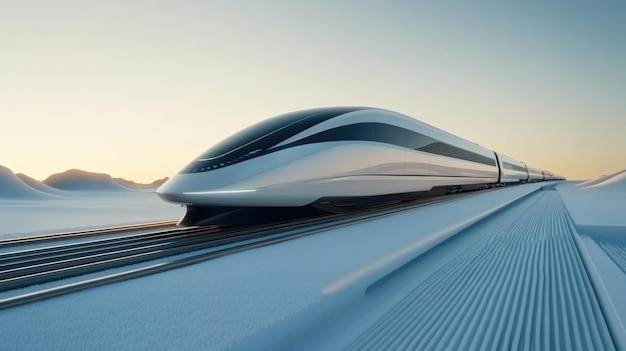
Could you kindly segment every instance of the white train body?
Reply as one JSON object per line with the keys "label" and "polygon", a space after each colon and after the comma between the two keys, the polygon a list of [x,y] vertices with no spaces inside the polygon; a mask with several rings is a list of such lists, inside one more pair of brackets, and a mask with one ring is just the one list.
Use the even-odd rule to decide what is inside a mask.
{"label": "white train body", "polygon": [[526,165],[522,162],[513,159],[505,155],[497,153],[498,158],[499,162],[500,174],[500,182],[505,183],[515,183],[524,181],[528,181],[529,177],[528,171]]}
{"label": "white train body", "polygon": [[300,111],[276,117],[253,126],[227,139],[210,149],[173,177],[156,191],[163,200],[193,206],[276,207],[295,207],[308,205],[324,198],[341,198],[364,197],[431,191],[435,187],[474,185],[532,181],[549,178],[548,173],[532,167],[527,168],[525,164],[450,134],[402,114],[376,108],[340,107]]}

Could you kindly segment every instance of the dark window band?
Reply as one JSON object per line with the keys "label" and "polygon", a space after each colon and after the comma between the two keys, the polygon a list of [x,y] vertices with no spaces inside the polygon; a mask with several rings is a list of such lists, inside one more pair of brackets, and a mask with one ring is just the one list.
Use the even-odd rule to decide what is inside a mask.
{"label": "dark window band", "polygon": [[496,166],[495,158],[494,159],[478,154],[441,142],[435,142],[417,150],[431,153],[449,157],[454,158],[461,159],[473,162],[478,163],[484,164],[492,166]]}
{"label": "dark window band", "polygon": [[[491,158],[445,143],[433,138],[404,128],[382,123],[361,123],[342,126],[320,132],[302,139],[277,148],[272,147],[305,129],[317,123],[310,124],[309,120],[306,128],[295,131],[296,127],[292,126],[285,128],[290,130],[272,134],[267,139],[252,143],[227,155],[215,159],[195,161],[184,169],[181,173],[190,173],[201,172],[220,168],[252,158],[299,145],[336,141],[345,141],[352,140],[376,142],[394,145],[409,149],[492,166],[496,166],[495,156]],[[316,114],[313,118],[320,118]],[[329,117],[322,120],[333,118]]]}
{"label": "dark window band", "polygon": [[268,119],[251,126],[220,142],[205,152],[179,172],[181,173],[191,173],[207,171],[223,167],[265,154],[269,148],[315,125],[337,116],[362,109],[361,107],[338,107],[336,108],[324,108],[300,111],[289,113]]}
{"label": "dark window band", "polygon": [[503,162],[503,165],[505,169],[515,170],[518,171],[526,173],[527,172],[525,168],[517,165],[512,164],[507,162]]}
{"label": "dark window band", "polygon": [[335,128],[321,132],[285,146],[292,147],[292,146],[329,141],[338,141],[353,140],[379,142],[399,146],[405,148],[453,158],[460,159],[492,166],[496,166],[495,158],[491,158],[447,144],[431,137],[406,129],[392,125],[381,123],[360,123]]}

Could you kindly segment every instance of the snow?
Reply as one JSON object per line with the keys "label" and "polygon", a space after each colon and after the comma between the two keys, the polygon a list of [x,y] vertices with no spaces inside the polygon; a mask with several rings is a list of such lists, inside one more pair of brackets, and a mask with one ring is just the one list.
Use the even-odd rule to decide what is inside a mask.
{"label": "snow", "polygon": [[0,166],[0,199],[42,199],[51,198],[50,194],[45,193],[29,186],[23,182],[6,167]]}
{"label": "snow", "polygon": [[603,176],[578,183],[576,186],[580,188],[599,187],[603,187],[610,184],[617,183],[622,183],[624,174],[626,174],[626,170],[622,170],[612,174]]}
{"label": "snow", "polygon": [[593,180],[576,184],[570,182],[566,182],[558,186],[557,190],[563,199],[570,214],[574,222],[578,226],[626,226],[626,170]]}
{"label": "snow", "polygon": [[57,189],[72,191],[114,191],[112,192],[127,191],[130,189],[113,180],[111,176],[107,174],[88,172],[76,169],[72,169],[65,172],[52,175],[43,181],[43,183]]}
{"label": "snow", "polygon": [[61,185],[65,190],[59,189],[22,174],[16,175],[8,168],[0,166],[0,240],[4,239],[70,231],[167,220],[176,220],[184,215],[184,208],[165,203],[159,199],[153,190],[135,190],[119,185],[108,175],[73,170],[52,176],[48,179],[48,183]]}
{"label": "snow", "polygon": [[596,288],[598,294],[605,299],[608,309],[607,318],[612,319],[614,327],[613,334],[622,350],[626,348],[626,297],[624,293],[626,289],[626,169],[612,174],[576,184],[566,183],[557,186],[557,190],[564,201],[579,234],[583,250],[582,254],[590,257],[590,269],[597,275]]}
{"label": "snow", "polygon": [[165,203],[154,193],[138,192],[124,193],[109,193],[105,194],[84,192],[73,197],[62,197],[45,200],[12,200],[0,199],[0,240],[4,239],[89,229],[168,220],[177,220],[184,215],[185,209],[179,206]]}
{"label": "snow", "polygon": [[[574,241],[574,236],[561,200],[556,192],[547,189],[512,205],[498,215],[487,219],[458,235],[475,237],[473,242],[420,284],[413,283],[410,292],[404,295],[387,311],[349,343],[346,349],[355,350],[404,349],[417,350],[435,349],[466,350],[523,349],[557,349],[556,345],[568,350],[613,349],[612,340]],[[445,245],[434,250],[443,256],[447,250]],[[405,268],[417,274],[419,265]],[[548,220],[551,225],[543,226]]]}
{"label": "snow", "polygon": [[168,349],[220,349],[232,346],[269,343],[290,330],[298,330],[324,311],[331,311],[362,294],[364,289],[413,259],[419,254],[463,228],[458,223],[473,224],[467,219],[489,214],[504,203],[538,189],[539,184],[490,192],[455,202],[440,204],[325,232],[280,244],[231,255],[208,262],[164,273],[124,282],[7,310],[0,314],[0,328],[6,331],[7,342],[20,348],[34,349],[46,346],[61,349],[102,348],[151,349],[156,347]]}
{"label": "snow", "polygon": [[[0,345],[9,345],[16,349],[203,349],[325,349],[349,346],[360,335],[395,306],[414,306],[407,300],[406,305],[399,305],[413,290],[427,287],[449,263],[454,262],[461,277],[469,277],[463,270],[465,261],[468,265],[476,259],[461,259],[469,247],[490,248],[496,241],[484,237],[484,224],[479,220],[497,213],[493,226],[514,240],[516,230],[525,233],[530,229],[505,229],[505,219],[522,228],[535,228],[552,216],[558,221],[560,237],[573,237],[580,245],[599,302],[617,346],[624,347],[626,302],[623,292],[626,287],[626,275],[602,247],[606,235],[618,236],[625,233],[626,181],[622,171],[599,180],[582,183],[560,182],[552,192],[546,183],[531,184],[481,193],[477,196],[409,211],[375,220],[335,229],[283,243],[234,254],[191,266],[5,310],[0,313]],[[539,218],[536,222],[525,222],[515,213],[505,214],[504,204],[526,202],[525,208]],[[531,255],[516,254],[515,245],[500,258],[517,262],[521,268]],[[507,308],[502,318],[518,318],[502,326],[517,326],[531,313],[507,314]],[[433,330],[442,335],[466,330],[456,324]],[[585,317],[569,319],[584,332],[593,321]],[[475,335],[482,337],[498,329],[480,329]],[[607,342],[601,336],[606,332],[596,331],[594,342]],[[116,203],[111,196],[111,203],[95,205],[112,210]],[[581,291],[590,291],[583,278],[579,283]],[[463,340],[460,335],[432,340]],[[472,284],[472,289],[489,286],[484,282]],[[485,290],[490,294],[506,291],[500,288]],[[575,303],[562,313],[575,313]],[[550,314],[537,314],[532,318],[549,318]],[[528,242],[535,245],[546,239],[538,238]],[[524,276],[538,270],[529,266]],[[38,201],[49,212],[54,206],[45,207],[46,201]],[[533,202],[539,192],[544,194],[538,202]],[[542,323],[536,322],[531,327],[542,328]],[[548,338],[552,337],[552,333],[538,333]],[[545,299],[547,304],[561,299]],[[495,279],[488,273],[483,279]],[[550,320],[558,325],[561,318]],[[474,313],[464,313],[470,319]],[[436,314],[442,321],[445,315]],[[577,340],[574,347],[583,345]],[[574,271],[583,274],[583,268]]]}
{"label": "snow", "polygon": [[616,342],[621,350],[626,349],[626,299],[623,292],[626,291],[626,274],[606,254],[590,236],[582,235],[580,237],[585,249],[585,253],[589,255],[591,264],[588,269],[592,271],[592,278],[594,275],[598,278],[594,282],[596,293],[602,299],[606,302],[607,308],[606,316],[614,327],[612,331]]}
{"label": "snow", "polygon": [[590,185],[584,186],[585,189],[600,189],[603,191],[613,191],[624,192],[624,184],[626,184],[626,171],[622,171],[617,174],[610,177],[610,178],[606,179],[601,182]]}
{"label": "snow", "polygon": [[66,196],[71,196],[72,194],[62,190],[54,188],[48,185],[38,181],[33,178],[28,176],[24,174],[15,174],[19,179],[27,185],[41,192],[53,195]]}

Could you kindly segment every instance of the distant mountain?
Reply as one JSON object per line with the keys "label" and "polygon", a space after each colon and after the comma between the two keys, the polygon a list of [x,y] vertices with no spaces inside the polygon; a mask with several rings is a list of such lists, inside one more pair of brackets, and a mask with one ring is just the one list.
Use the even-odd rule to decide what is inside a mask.
{"label": "distant mountain", "polygon": [[30,186],[15,175],[10,169],[0,165],[0,199],[39,199],[52,198],[52,195],[38,190]]}
{"label": "distant mountain", "polygon": [[132,190],[117,183],[109,174],[89,172],[76,169],[72,169],[67,171],[49,176],[43,183],[57,189],[72,191],[129,191]]}
{"label": "distant mountain", "polygon": [[113,180],[122,185],[132,189],[155,189],[162,185],[164,183],[170,178],[168,177],[163,177],[165,178],[158,179],[148,184],[139,183],[121,178],[113,178]]}

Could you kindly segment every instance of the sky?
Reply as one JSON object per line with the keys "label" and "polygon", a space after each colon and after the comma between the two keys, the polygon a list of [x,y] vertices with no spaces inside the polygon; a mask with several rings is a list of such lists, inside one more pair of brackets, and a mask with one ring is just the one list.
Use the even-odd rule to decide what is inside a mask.
{"label": "sky", "polygon": [[323,106],[367,106],[384,108],[409,115],[456,135],[524,162],[575,179],[588,179],[626,169],[626,4],[620,1],[345,1],[131,1],[0,0],[0,165],[41,180],[52,174],[75,168],[143,182],[173,175],[209,147],[250,124],[290,111]]}

